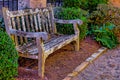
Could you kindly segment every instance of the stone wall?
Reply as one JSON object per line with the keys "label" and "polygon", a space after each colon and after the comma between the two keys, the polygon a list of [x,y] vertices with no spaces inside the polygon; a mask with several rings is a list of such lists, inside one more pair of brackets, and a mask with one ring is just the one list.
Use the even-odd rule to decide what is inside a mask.
{"label": "stone wall", "polygon": [[19,11],[21,9],[29,8],[30,6],[30,0],[18,0],[18,7]]}
{"label": "stone wall", "polygon": [[[19,7],[18,8],[18,9],[31,8],[41,7],[45,7],[46,5],[46,0],[18,0]],[[109,1],[113,6],[118,7],[120,8],[120,0],[109,0]]]}
{"label": "stone wall", "polygon": [[32,8],[36,8],[39,7],[37,8],[42,7],[46,7],[46,0],[18,0],[18,9],[21,10],[19,9]]}

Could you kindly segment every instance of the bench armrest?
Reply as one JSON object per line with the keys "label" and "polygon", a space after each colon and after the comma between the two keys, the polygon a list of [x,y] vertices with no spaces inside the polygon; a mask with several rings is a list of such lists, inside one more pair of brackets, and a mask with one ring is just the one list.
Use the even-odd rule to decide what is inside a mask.
{"label": "bench armrest", "polygon": [[82,20],[64,20],[58,19],[54,19],[55,23],[68,24],[73,24],[74,30],[76,35],[79,35],[79,31],[80,32],[78,28],[78,25],[82,25],[83,24]]}
{"label": "bench armrest", "polygon": [[58,19],[54,19],[55,23],[68,24],[72,24],[77,23],[79,25],[83,24],[82,20],[76,19],[78,20],[66,20]]}
{"label": "bench armrest", "polygon": [[19,36],[31,38],[42,38],[43,40],[47,40],[48,38],[48,36],[46,32],[26,32],[18,30],[12,29],[10,29],[10,34],[13,34]]}

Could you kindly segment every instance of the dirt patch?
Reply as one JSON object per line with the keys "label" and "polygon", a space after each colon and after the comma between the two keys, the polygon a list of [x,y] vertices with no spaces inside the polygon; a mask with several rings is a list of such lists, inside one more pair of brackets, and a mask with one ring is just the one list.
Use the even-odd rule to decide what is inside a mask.
{"label": "dirt patch", "polygon": [[[70,73],[79,65],[93,53],[97,51],[100,47],[100,46],[97,42],[93,40],[89,37],[88,37],[83,41],[81,41],[80,45],[81,47],[79,52],[75,52],[73,46],[73,44],[70,44],[55,52],[48,57],[45,64],[45,75],[48,79],[49,80],[61,80],[65,78],[63,77],[66,77],[68,73]],[[26,79],[33,80],[38,80],[39,78],[37,74],[37,60],[33,60],[22,58],[20,58],[19,62],[19,66],[21,66],[18,69],[19,74],[17,78],[17,80],[21,80],[22,78],[22,80]],[[22,68],[21,67],[24,67],[28,69],[28,70],[25,70]],[[27,66],[29,65],[29,67],[25,67]],[[33,70],[29,70],[30,69],[34,69]]]}

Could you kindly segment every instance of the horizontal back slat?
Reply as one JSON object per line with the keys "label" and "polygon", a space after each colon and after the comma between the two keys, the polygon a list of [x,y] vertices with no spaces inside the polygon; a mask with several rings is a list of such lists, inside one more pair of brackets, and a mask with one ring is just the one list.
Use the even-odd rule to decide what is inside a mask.
{"label": "horizontal back slat", "polygon": [[[7,11],[8,14],[7,15],[11,17],[23,16],[21,15],[25,16],[26,15],[30,15],[31,13],[31,15],[36,14],[40,12],[45,9],[49,10],[50,12],[51,10],[48,9],[50,8],[39,8],[41,9],[35,8],[37,9],[27,9],[23,10],[11,11]],[[19,14],[22,12],[23,12],[23,14]]]}

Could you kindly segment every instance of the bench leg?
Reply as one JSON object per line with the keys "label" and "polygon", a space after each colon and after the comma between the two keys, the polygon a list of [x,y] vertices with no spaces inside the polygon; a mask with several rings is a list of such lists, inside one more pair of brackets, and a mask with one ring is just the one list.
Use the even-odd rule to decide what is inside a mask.
{"label": "bench leg", "polygon": [[75,51],[79,51],[80,47],[79,40],[78,38],[76,41],[75,39],[75,45],[74,43],[75,47]]}
{"label": "bench leg", "polygon": [[[38,76],[42,78],[41,80],[44,80],[44,74],[45,68],[44,70],[45,66],[45,59],[44,52],[42,47],[43,45],[43,41],[38,37],[37,39],[36,37],[37,48],[38,46]],[[41,46],[41,45],[42,45],[42,46]]]}
{"label": "bench leg", "polygon": [[43,57],[42,59],[38,59],[38,76],[42,78],[41,80],[44,80],[45,75],[44,77],[45,65],[45,59]]}

